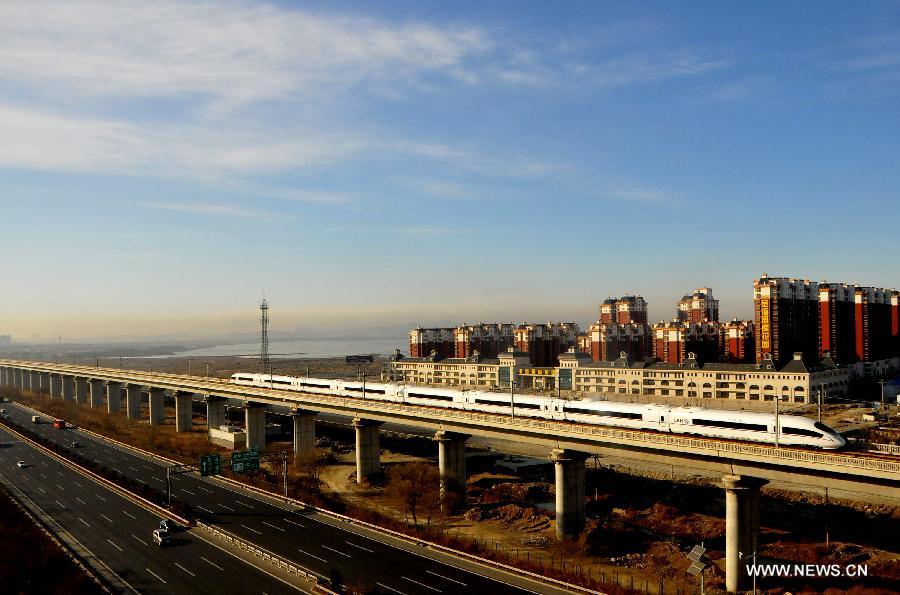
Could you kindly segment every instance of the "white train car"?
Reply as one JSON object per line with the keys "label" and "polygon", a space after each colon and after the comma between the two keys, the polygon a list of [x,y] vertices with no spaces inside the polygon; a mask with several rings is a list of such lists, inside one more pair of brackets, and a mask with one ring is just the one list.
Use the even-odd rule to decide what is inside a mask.
{"label": "white train car", "polygon": [[[666,405],[625,403],[588,398],[573,401],[529,395],[516,395],[513,402],[508,393],[411,386],[387,383],[373,383],[263,374],[237,373],[231,376],[232,384],[363,399],[406,403],[416,405],[457,409],[485,413],[570,421],[580,423],[772,444],[776,443],[776,420],[774,414],[739,411],[729,411],[692,407],[670,407]],[[842,436],[826,425],[801,416],[778,415],[778,445],[837,449],[847,444]]]}

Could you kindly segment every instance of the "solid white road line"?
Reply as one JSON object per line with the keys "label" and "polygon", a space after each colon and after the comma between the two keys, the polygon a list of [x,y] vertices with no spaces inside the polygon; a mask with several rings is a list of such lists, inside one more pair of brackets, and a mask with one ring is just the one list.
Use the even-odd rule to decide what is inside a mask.
{"label": "solid white road line", "polygon": [[344,552],[335,549],[325,545],[322,545],[322,547],[340,555],[344,556],[348,558],[351,558],[352,556]]}
{"label": "solid white road line", "polygon": [[130,517],[131,518],[136,520],[136,517],[131,514],[128,512],[124,510],[121,512],[126,515]]}
{"label": "solid white road line", "polygon": [[261,532],[254,529],[245,525],[241,524],[240,526],[246,529],[258,534],[258,535],[262,535],[262,533]]}
{"label": "solid white road line", "polygon": [[124,551],[122,548],[113,542],[111,540],[107,539],[108,542],[115,547],[120,551]]}
{"label": "solid white road line", "polygon": [[283,532],[287,531],[282,527],[263,521],[261,521],[262,523],[263,524],[273,528],[282,532]]}
{"label": "solid white road line", "polygon": [[329,562],[325,559],[307,552],[301,549],[298,549],[299,552],[305,555],[316,559],[326,563]]}
{"label": "solid white road line", "polygon": [[374,554],[374,550],[365,547],[354,543],[349,541],[344,541],[349,545],[366,551]]}
{"label": "solid white road line", "polygon": [[154,572],[148,568],[145,568],[146,571],[162,582],[162,583],[167,584],[167,582]]}
{"label": "solid white road line", "polygon": [[405,576],[401,576],[402,579],[409,581],[418,585],[434,591],[439,593],[443,591],[436,588],[420,582]]}
{"label": "solid white road line", "polygon": [[467,587],[467,584],[455,579],[447,577],[429,570],[426,570],[427,573],[445,580],[456,583],[465,587]]}
{"label": "solid white road line", "polygon": [[196,575],[192,572],[188,570],[176,562],[173,564],[185,572],[191,575],[191,576],[196,577]]}
{"label": "solid white road line", "polygon": [[386,585],[385,584],[376,582],[376,585],[389,590],[397,593],[401,595],[405,595],[405,593],[394,588]]}
{"label": "solid white road line", "polygon": [[225,571],[223,570],[225,569],[218,565],[213,562],[202,556],[201,555],[201,559],[209,564],[214,567],[221,571]]}

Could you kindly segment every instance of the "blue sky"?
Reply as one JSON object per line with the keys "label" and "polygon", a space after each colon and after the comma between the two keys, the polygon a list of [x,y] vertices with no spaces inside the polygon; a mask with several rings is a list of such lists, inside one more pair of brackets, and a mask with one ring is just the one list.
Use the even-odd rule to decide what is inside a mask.
{"label": "blue sky", "polygon": [[35,2],[0,4],[0,189],[6,274],[0,288],[0,330],[18,338],[220,333],[255,328],[255,306],[265,286],[276,329],[319,328],[487,320],[593,320],[601,299],[634,291],[648,298],[653,319],[669,318],[680,295],[698,286],[713,286],[724,316],[751,316],[752,278],[764,273],[897,287],[900,143],[900,2],[871,2],[849,8],[844,3],[404,2]]}

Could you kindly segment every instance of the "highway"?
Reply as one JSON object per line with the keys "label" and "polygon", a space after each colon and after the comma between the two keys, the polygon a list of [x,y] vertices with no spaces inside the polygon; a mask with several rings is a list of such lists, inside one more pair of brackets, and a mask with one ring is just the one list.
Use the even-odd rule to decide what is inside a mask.
{"label": "highway", "polygon": [[[191,504],[201,520],[217,526],[305,568],[346,586],[363,587],[377,592],[407,595],[422,593],[562,593],[567,592],[535,581],[459,559],[317,513],[303,510],[239,490],[229,485],[192,474],[173,476],[173,497]],[[13,420],[60,444],[69,444],[75,439],[82,445],[78,452],[88,458],[159,490],[165,490],[165,464],[76,430],[58,430],[49,423],[31,425],[31,411],[12,402],[4,406]],[[142,531],[148,534],[153,525],[152,519]]]}
{"label": "highway", "polygon": [[[40,516],[52,519],[54,532],[66,532],[66,537],[88,552],[91,566],[101,566],[101,573],[111,577],[120,589],[143,593],[194,593],[215,592],[266,593],[270,594],[295,592],[299,590],[197,537],[194,531],[180,531],[173,534],[173,544],[163,548],[152,543],[151,534],[161,520],[158,516],[19,439],[0,426],[0,440],[8,445],[0,448],[0,478],[17,499],[25,499],[40,510]],[[21,459],[29,465],[20,469],[15,463]]]}

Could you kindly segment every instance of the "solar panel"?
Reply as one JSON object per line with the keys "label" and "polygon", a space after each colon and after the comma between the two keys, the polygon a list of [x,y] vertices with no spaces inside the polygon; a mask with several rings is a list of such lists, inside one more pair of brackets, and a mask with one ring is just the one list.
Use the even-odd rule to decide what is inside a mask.
{"label": "solar panel", "polygon": [[695,576],[700,574],[704,569],[708,565],[700,561],[694,561],[688,569],[687,572]]}
{"label": "solar panel", "polygon": [[699,561],[705,553],[706,549],[701,546],[694,546],[687,556],[691,560],[695,562]]}

